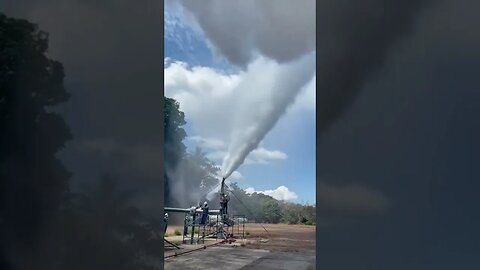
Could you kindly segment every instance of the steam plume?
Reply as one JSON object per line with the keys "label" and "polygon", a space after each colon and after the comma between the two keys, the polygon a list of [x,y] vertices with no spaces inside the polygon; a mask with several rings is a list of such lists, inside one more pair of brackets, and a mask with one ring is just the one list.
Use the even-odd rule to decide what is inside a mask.
{"label": "steam plume", "polygon": [[[223,177],[227,178],[242,164],[249,153],[258,147],[259,144],[265,136],[275,125],[290,105],[294,102],[295,98],[315,73],[315,52],[306,54],[292,63],[276,65],[273,77],[277,79],[272,83],[271,89],[259,89],[255,91],[258,94],[252,96],[257,97],[253,103],[251,99],[248,100],[248,104],[243,104],[243,109],[237,112],[238,118],[231,133],[231,139],[227,155],[224,159],[222,166],[222,171]],[[254,73],[259,72],[257,65],[250,65],[248,70]],[[241,88],[247,88],[243,85],[240,85]]]}

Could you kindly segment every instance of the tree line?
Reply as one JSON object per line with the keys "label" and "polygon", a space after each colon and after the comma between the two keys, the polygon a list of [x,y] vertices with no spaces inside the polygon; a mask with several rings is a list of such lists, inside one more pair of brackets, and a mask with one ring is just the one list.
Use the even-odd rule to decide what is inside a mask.
{"label": "tree line", "polygon": [[271,223],[301,224],[310,225],[316,225],[316,214],[314,205],[307,205],[277,200],[270,196],[260,193],[255,192],[251,194],[247,194],[245,190],[240,188],[236,183],[231,183],[229,187],[232,193],[231,206],[231,213],[235,215],[245,215],[250,222]]}

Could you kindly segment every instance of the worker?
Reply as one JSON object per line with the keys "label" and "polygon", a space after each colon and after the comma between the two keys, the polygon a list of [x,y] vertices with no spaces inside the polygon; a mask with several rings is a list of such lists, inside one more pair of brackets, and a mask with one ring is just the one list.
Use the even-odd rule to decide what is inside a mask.
{"label": "worker", "polygon": [[224,196],[221,196],[220,199],[220,203],[222,214],[225,208]]}
{"label": "worker", "polygon": [[206,224],[208,216],[209,209],[208,207],[208,203],[205,201],[202,207],[203,212],[201,220],[201,224],[204,225]]}
{"label": "worker", "polygon": [[229,197],[226,193],[224,196],[224,200],[225,214],[228,214],[228,202],[230,198]]}
{"label": "worker", "polygon": [[166,234],[168,223],[168,213],[165,213],[164,218],[165,227],[164,228],[164,234]]}

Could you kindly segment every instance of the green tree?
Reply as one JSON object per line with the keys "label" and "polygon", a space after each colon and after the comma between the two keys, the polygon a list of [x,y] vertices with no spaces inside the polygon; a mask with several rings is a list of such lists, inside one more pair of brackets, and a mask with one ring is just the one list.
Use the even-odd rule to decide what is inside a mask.
{"label": "green tree", "polygon": [[292,204],[285,203],[283,206],[282,213],[283,215],[282,222],[289,224],[294,224],[298,223],[298,216],[296,210]]}
{"label": "green tree", "polygon": [[[48,34],[26,20],[9,18],[0,13],[0,179],[0,237],[2,241],[2,248],[8,248],[13,255],[21,257],[36,252],[42,252],[39,236],[43,227],[47,227],[58,209],[68,188],[68,180],[70,176],[60,161],[55,155],[71,137],[70,131],[61,116],[48,109],[68,100],[69,96],[63,85],[64,73],[62,64],[47,57],[48,41]],[[23,259],[20,268],[34,269],[38,260]],[[43,256],[37,255],[39,261]]]}
{"label": "green tree", "polygon": [[235,183],[229,184],[230,190],[235,194],[230,204],[230,213],[235,215],[242,214],[246,215],[250,221],[273,223],[283,222],[289,224],[297,224],[316,225],[316,210],[315,206],[279,201],[270,196],[260,193],[256,193],[248,194]]}
{"label": "green tree", "polygon": [[272,198],[273,199],[267,199],[263,201],[262,206],[262,207],[264,222],[271,223],[277,223],[280,221],[281,217],[281,209],[279,204],[278,201]]}
{"label": "green tree", "polygon": [[282,209],[279,202],[270,196],[260,193],[248,194],[235,183],[231,183],[229,186],[231,191],[234,195],[231,201],[230,213],[236,215],[246,215],[250,221],[261,222],[273,223],[277,223],[281,221],[282,215]]}
{"label": "green tree", "polygon": [[292,203],[284,203],[282,209],[282,222],[290,224],[301,224],[312,225],[316,224],[316,215],[315,210],[316,212],[315,206],[308,205],[304,205]]}
{"label": "green tree", "polygon": [[172,199],[170,195],[170,188],[172,179],[168,176],[170,171],[173,171],[185,156],[186,154],[186,147],[183,142],[183,141],[187,135],[185,131],[182,127],[186,124],[184,112],[180,111],[178,102],[171,98],[164,97],[164,164],[165,202],[167,205],[171,203]]}
{"label": "green tree", "polygon": [[304,205],[304,216],[306,220],[305,224],[308,225],[315,225],[316,223],[316,210],[315,206],[310,205],[306,205],[305,207]]}

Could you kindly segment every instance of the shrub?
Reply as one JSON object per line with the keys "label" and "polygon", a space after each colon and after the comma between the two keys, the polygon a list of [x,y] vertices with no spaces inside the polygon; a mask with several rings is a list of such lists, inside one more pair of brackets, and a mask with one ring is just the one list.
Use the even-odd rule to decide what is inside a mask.
{"label": "shrub", "polygon": [[178,229],[174,231],[174,234],[178,236],[182,235],[182,232],[181,234],[180,229],[179,231]]}

